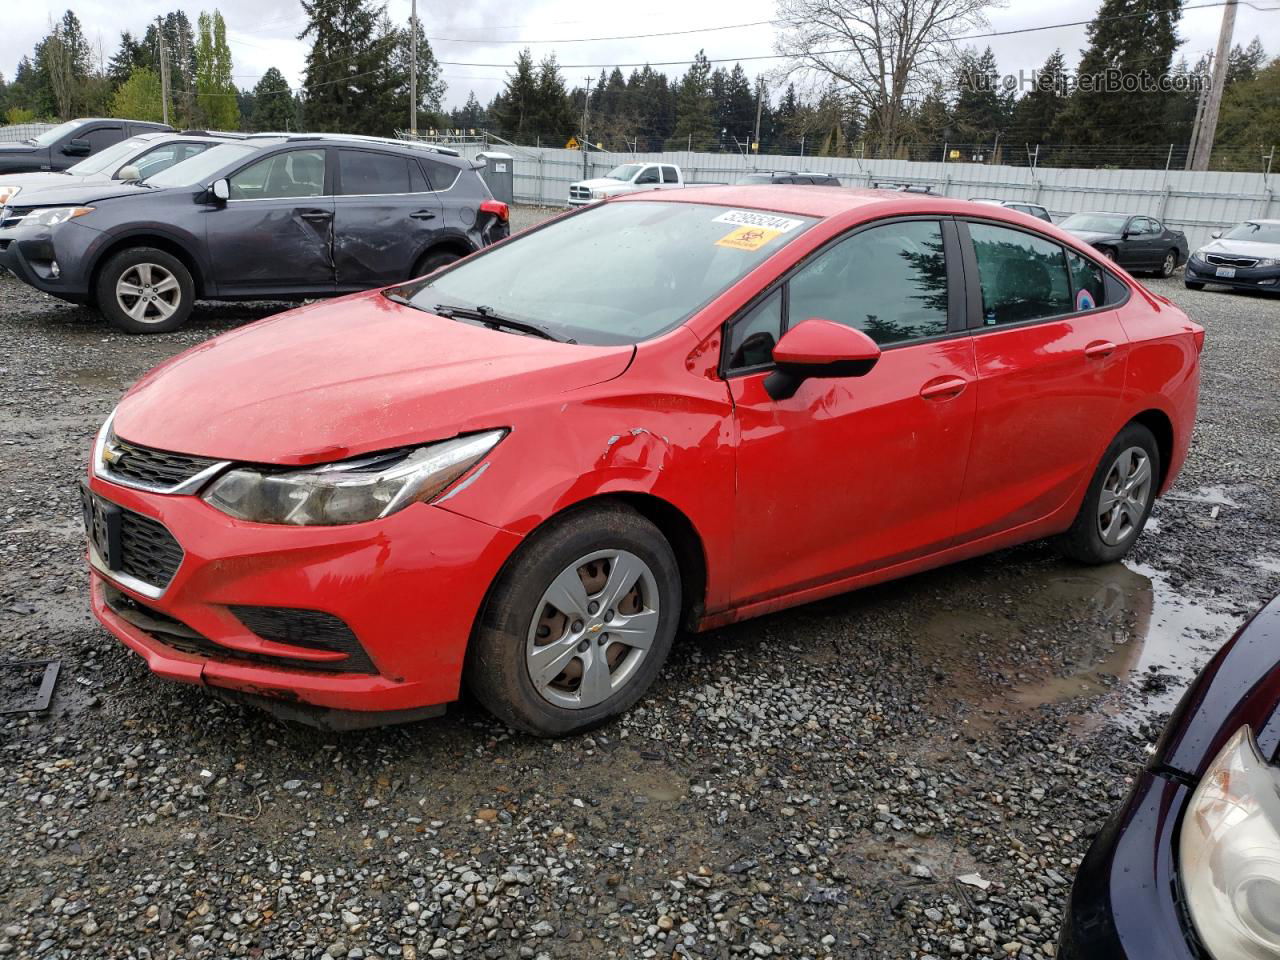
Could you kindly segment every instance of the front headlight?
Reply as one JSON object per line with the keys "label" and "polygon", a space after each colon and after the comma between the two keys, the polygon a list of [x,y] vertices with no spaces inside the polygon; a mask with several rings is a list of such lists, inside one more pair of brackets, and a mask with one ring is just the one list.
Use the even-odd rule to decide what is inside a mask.
{"label": "front headlight", "polygon": [[385,517],[413,503],[433,500],[494,448],[507,431],[499,429],[461,437],[416,448],[366,456],[346,461],[301,469],[235,468],[215,481],[202,499],[232,517],[253,522],[298,525],[336,525],[357,523]]}
{"label": "front headlight", "polygon": [[1205,262],[1205,256],[1202,250],[1195,250],[1190,255],[1189,259],[1196,260],[1201,262]]}
{"label": "front headlight", "polygon": [[4,184],[0,184],[0,206],[3,206],[10,201],[21,191],[21,185]]}
{"label": "front headlight", "polygon": [[592,190],[591,195],[592,199],[604,199],[610,195],[606,190]]}
{"label": "front headlight", "polygon": [[1263,268],[1270,268],[1280,266],[1280,258],[1263,258],[1258,260],[1255,266]]}
{"label": "front headlight", "polygon": [[74,207],[50,207],[33,209],[22,221],[23,225],[30,225],[53,226],[92,212],[96,208],[84,206]]}
{"label": "front headlight", "polygon": [[1203,943],[1214,960],[1275,960],[1280,957],[1280,771],[1261,758],[1249,727],[1243,727],[1224,746],[1195,790],[1181,825],[1179,859],[1188,910]]}

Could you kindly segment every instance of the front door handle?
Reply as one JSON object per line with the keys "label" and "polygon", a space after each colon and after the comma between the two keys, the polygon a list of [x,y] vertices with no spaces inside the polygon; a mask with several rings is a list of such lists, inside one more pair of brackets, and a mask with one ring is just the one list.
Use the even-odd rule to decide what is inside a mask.
{"label": "front door handle", "polygon": [[311,210],[305,210],[300,212],[300,216],[304,219],[313,222],[322,222],[334,219],[332,211],[313,209]]}
{"label": "front door handle", "polygon": [[937,401],[948,400],[959,396],[967,386],[967,381],[960,377],[949,376],[936,378],[923,385],[918,393],[924,399]]}
{"label": "front door handle", "polygon": [[1087,345],[1084,351],[1085,357],[1089,359],[1102,359],[1114,353],[1117,349],[1117,345],[1109,341],[1094,341]]}
{"label": "front door handle", "polygon": [[410,214],[411,218],[422,220],[429,220],[434,219],[436,215],[433,211],[424,209],[416,211]]}

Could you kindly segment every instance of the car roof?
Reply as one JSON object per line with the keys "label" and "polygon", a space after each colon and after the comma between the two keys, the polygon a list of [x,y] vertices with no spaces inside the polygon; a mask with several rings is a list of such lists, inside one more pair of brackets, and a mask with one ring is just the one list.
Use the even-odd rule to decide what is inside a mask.
{"label": "car roof", "polygon": [[795,191],[787,185],[759,184],[761,185],[695,186],[678,191],[651,191],[625,195],[609,202],[667,201],[723,205],[820,218],[829,218],[875,206],[920,208],[924,212],[967,206],[969,201],[947,198],[936,195],[861,188],[823,188],[810,191]]}
{"label": "car roof", "polygon": [[301,142],[316,141],[330,143],[339,143],[348,142],[354,145],[378,145],[436,154],[444,157],[461,158],[459,151],[449,147],[422,141],[405,140],[396,138],[325,132],[307,133],[270,132],[251,134],[245,138],[246,142],[264,141],[269,140],[275,142]]}
{"label": "car roof", "polygon": [[143,126],[157,130],[165,130],[172,129],[171,125],[149,121],[133,120],[125,118],[99,117],[78,117],[73,122],[80,124],[94,122],[107,122],[126,123],[136,125]]}

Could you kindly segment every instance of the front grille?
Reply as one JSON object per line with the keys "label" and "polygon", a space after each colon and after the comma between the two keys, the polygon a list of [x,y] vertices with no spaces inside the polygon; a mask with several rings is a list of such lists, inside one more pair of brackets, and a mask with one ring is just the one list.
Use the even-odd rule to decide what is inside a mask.
{"label": "front grille", "polygon": [[1226,256],[1217,254],[1207,254],[1205,258],[1207,262],[1213,265],[1246,268],[1254,267],[1258,262],[1256,258]]}
{"label": "front grille", "polygon": [[119,571],[145,583],[161,589],[167,587],[181,564],[184,553],[177,541],[161,523],[126,509],[121,509],[121,551]]}
{"label": "front grille", "polygon": [[589,188],[570,186],[570,199],[576,199],[591,200],[591,193]]}
{"label": "front grille", "polygon": [[104,456],[109,454],[112,458],[105,470],[111,478],[134,484],[160,489],[169,489],[180,485],[220,462],[214,459],[158,450],[130,443],[113,434],[108,440]]}
{"label": "front grille", "polygon": [[377,672],[366,652],[348,625],[341,619],[331,614],[316,610],[239,605],[232,605],[231,612],[253,633],[265,640],[312,650],[341,653],[347,655],[345,660],[313,665],[313,669],[357,673],[373,673]]}

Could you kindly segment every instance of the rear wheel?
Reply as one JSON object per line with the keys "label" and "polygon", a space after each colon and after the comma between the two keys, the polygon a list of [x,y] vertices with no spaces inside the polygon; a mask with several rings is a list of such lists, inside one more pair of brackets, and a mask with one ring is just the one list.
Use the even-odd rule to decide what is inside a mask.
{"label": "rear wheel", "polygon": [[1176,269],[1178,259],[1176,250],[1171,249],[1166,254],[1161,265],[1161,276],[1165,278],[1172,277]]}
{"label": "rear wheel", "polygon": [[462,258],[459,254],[451,252],[438,252],[424,255],[414,267],[413,278],[425,276],[434,272],[444,266],[455,262]]}
{"label": "rear wheel", "polygon": [[113,254],[99,271],[94,293],[99,309],[110,323],[119,329],[132,334],[167,332],[179,328],[189,317],[194,301],[194,284],[190,273],[180,260],[163,250],[147,247],[135,247]]}
{"label": "rear wheel", "polygon": [[622,713],[639,699],[655,679],[670,649],[680,617],[681,591],[678,567],[669,543],[650,522],[623,505],[579,509],[556,521],[526,542],[495,584],[468,649],[465,677],[472,692],[491,712],[511,726],[541,736],[561,736],[590,729]]}
{"label": "rear wheel", "polygon": [[1142,424],[1130,423],[1112,441],[1096,470],[1072,527],[1062,538],[1061,547],[1066,555],[1083,563],[1094,564],[1114,562],[1124,557],[1136,541],[1150,513],[1156,495],[1161,468],[1159,449],[1153,434]]}
{"label": "rear wheel", "polygon": [[1099,250],[1106,259],[1112,262],[1117,262],[1117,255],[1114,248],[1104,247]]}

